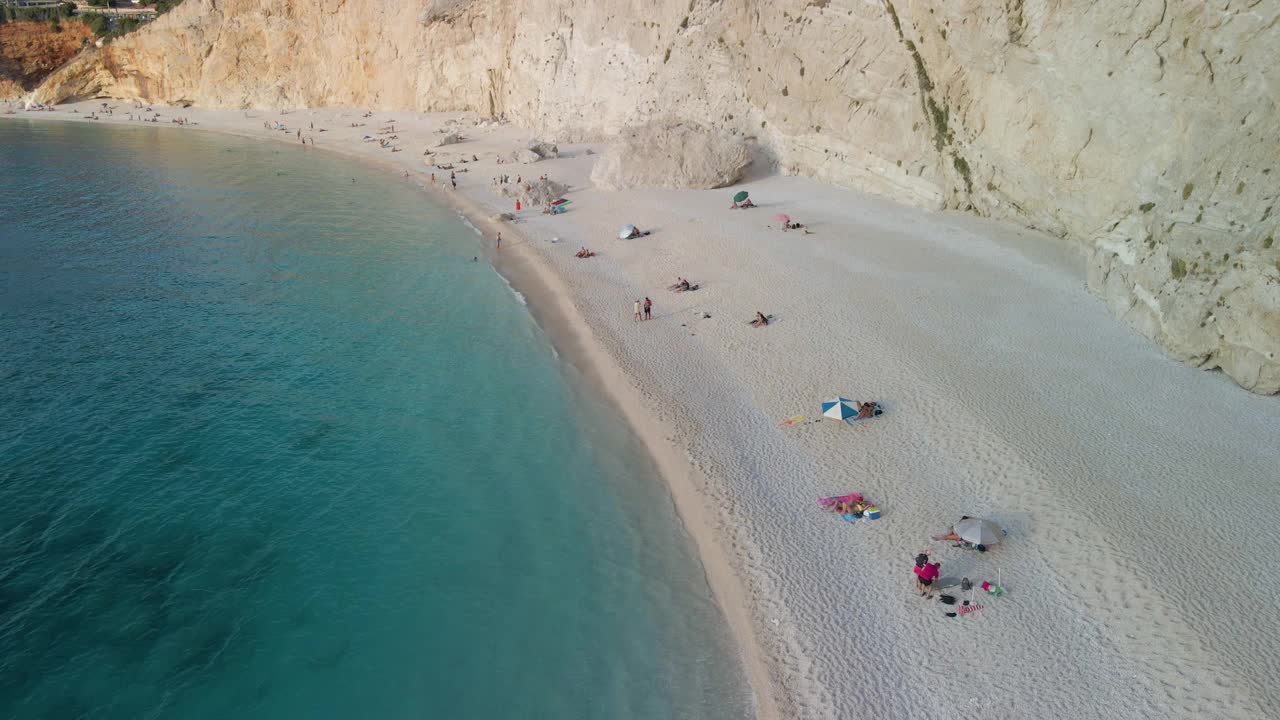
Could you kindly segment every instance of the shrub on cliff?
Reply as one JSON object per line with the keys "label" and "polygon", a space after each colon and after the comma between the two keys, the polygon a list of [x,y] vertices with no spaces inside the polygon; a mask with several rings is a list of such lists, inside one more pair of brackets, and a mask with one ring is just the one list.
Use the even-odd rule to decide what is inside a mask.
{"label": "shrub on cliff", "polygon": [[89,12],[81,16],[81,20],[99,37],[105,37],[110,29],[110,24],[109,20],[104,14]]}

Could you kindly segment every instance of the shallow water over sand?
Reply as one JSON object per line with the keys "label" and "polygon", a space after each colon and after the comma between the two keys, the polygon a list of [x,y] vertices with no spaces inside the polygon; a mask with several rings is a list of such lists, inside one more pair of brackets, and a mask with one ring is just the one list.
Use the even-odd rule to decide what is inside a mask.
{"label": "shallow water over sand", "polygon": [[575,371],[562,365],[509,287],[482,261],[473,232],[407,184],[361,166],[297,148],[160,128],[108,128],[14,121],[0,127],[0,340],[0,647],[0,716],[23,718],[744,717],[750,706],[735,650],[662,485],[610,409],[572,390]]}

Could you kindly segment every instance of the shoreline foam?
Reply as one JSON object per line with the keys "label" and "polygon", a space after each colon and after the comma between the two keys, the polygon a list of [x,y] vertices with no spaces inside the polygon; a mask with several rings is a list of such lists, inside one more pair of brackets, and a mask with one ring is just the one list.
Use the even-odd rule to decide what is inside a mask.
{"label": "shoreline foam", "polygon": [[[725,192],[636,191],[608,194],[588,189],[580,145],[575,158],[501,169],[567,178],[581,199],[564,217],[527,216],[500,253],[484,243],[495,266],[528,296],[530,310],[562,351],[605,387],[656,460],[741,647],[762,717],[931,716],[1016,715],[1030,706],[1051,717],[1256,717],[1276,710],[1280,696],[1266,681],[1280,648],[1280,623],[1266,612],[1277,584],[1262,573],[1280,507],[1272,482],[1280,453],[1268,439],[1280,436],[1278,405],[1171,360],[1115,322],[1083,288],[1083,274],[1070,249],[994,223],[917,211],[801,179],[770,177],[747,183],[753,194],[814,227],[815,237],[762,230],[773,210],[722,214]],[[980,574],[999,564],[1009,594],[973,617],[945,620],[910,594],[905,565],[926,545],[945,559],[944,574]],[[851,431],[832,423],[782,431],[776,422],[834,393],[865,394],[889,401],[887,418]],[[926,539],[961,512],[992,515],[1010,530],[1010,542],[981,562]],[[887,510],[879,525],[849,526],[813,508],[814,495],[863,490]],[[424,177],[417,155],[361,152],[358,128],[322,136],[325,148]],[[265,115],[165,109],[200,120],[202,129],[286,141],[293,137],[253,128]],[[463,174],[462,193],[436,192],[488,229],[498,205],[476,173]],[[416,126],[399,134],[422,147],[447,116],[377,113]],[[509,151],[529,134],[504,126],[474,139],[477,152]],[[641,332],[628,324],[632,295],[656,292],[659,316]],[[621,221],[658,227],[655,236],[634,244],[607,239]],[[333,109],[270,116],[284,120],[352,120],[358,111]],[[780,314],[775,328],[746,332],[737,324],[756,309]],[[680,273],[705,286],[691,296],[671,296],[660,290]],[[1233,592],[1198,601],[1215,572],[1233,578]],[[608,249],[590,262],[565,258],[578,243]],[[543,242],[554,232],[564,247]]]}

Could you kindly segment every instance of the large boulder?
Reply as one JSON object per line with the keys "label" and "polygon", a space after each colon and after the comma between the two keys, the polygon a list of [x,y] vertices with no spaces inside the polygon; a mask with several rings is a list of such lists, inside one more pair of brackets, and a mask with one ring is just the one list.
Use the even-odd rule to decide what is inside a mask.
{"label": "large boulder", "polygon": [[751,154],[746,142],[740,136],[693,122],[668,121],[654,122],[624,130],[595,164],[591,177],[598,187],[611,190],[645,187],[662,188],[718,188],[736,183],[751,162]]}
{"label": "large boulder", "polygon": [[559,158],[559,153],[558,146],[552,143],[540,141],[533,141],[528,144],[527,149],[536,154],[542,159]]}
{"label": "large boulder", "polygon": [[559,154],[558,146],[552,143],[537,141],[531,141],[527,146],[511,153],[510,158],[513,162],[528,164],[547,159],[558,158]]}
{"label": "large boulder", "polygon": [[543,159],[538,153],[530,149],[523,148],[513,152],[509,157],[513,162],[527,164],[537,162]]}
{"label": "large boulder", "polygon": [[494,188],[495,192],[503,197],[519,199],[526,208],[538,208],[543,206],[547,203],[561,198],[569,190],[568,186],[545,177],[535,179],[523,180],[519,182],[495,183]]}

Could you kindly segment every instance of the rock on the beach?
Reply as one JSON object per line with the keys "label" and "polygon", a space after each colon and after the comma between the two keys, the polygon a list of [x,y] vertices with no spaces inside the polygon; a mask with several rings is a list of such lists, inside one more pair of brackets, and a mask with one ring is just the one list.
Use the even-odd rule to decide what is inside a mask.
{"label": "rock on the beach", "polygon": [[1263,394],[1280,393],[1280,258],[1274,251],[1271,235],[1253,242],[1238,241],[1230,251],[1205,250],[1228,238],[1213,238],[1204,227],[1174,227],[1167,232],[1165,244],[1152,241],[1168,218],[1156,208],[1136,212],[1094,240],[1090,253],[1088,280],[1090,288],[1104,299],[1111,311],[1140,333],[1159,342],[1170,356],[1203,369],[1222,369],[1246,389]]}
{"label": "rock on the beach", "polygon": [[441,137],[435,146],[439,147],[461,143],[464,139],[460,134],[454,133],[449,133]]}
{"label": "rock on the beach", "polygon": [[536,141],[528,143],[527,147],[516,150],[510,154],[511,161],[527,164],[541,161],[542,160],[559,157],[559,153],[557,145],[551,143]]}
{"label": "rock on the beach", "polygon": [[542,159],[559,158],[559,152],[557,144],[539,141],[533,141],[528,146],[528,150],[534,152]]}
{"label": "rock on the beach", "polygon": [[552,180],[539,178],[535,180],[526,180],[519,183],[511,182],[495,186],[496,192],[505,197],[520,199],[524,206],[531,209],[540,207],[551,201],[561,198],[568,189],[567,185]]}
{"label": "rock on the beach", "polygon": [[537,162],[543,159],[542,156],[530,149],[524,148],[512,152],[510,157],[512,161],[525,164]]}
{"label": "rock on the beach", "polygon": [[646,187],[663,188],[718,188],[737,182],[751,162],[751,154],[745,141],[732,133],[697,123],[667,120],[654,122],[624,130],[594,165],[591,178],[598,187],[611,190]]}

